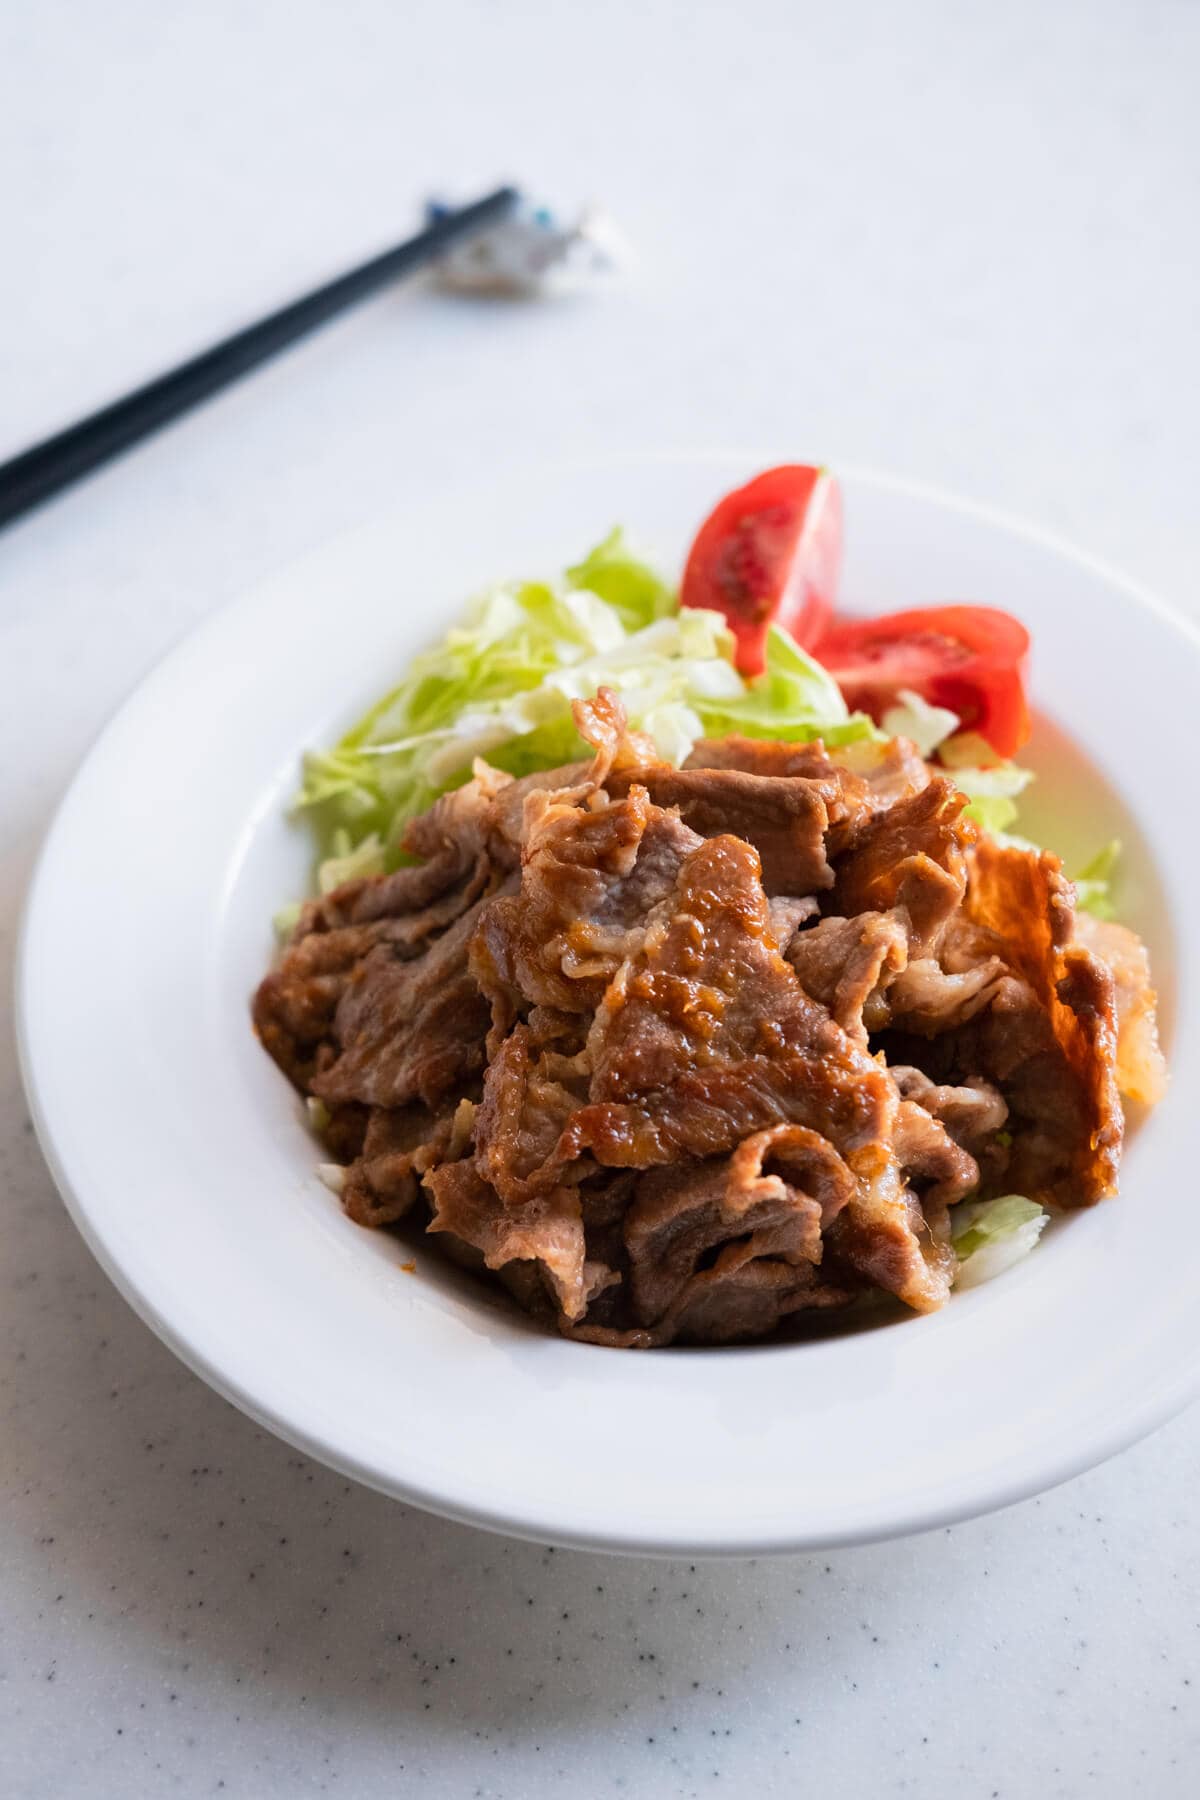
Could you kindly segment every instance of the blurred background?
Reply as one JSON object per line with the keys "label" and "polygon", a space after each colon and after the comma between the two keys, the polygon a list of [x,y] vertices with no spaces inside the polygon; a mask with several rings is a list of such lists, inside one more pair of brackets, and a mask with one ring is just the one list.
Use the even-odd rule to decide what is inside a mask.
{"label": "blurred background", "polygon": [[[1001,7],[880,0],[608,0],[603,8],[503,0],[207,0],[205,5],[0,3],[0,459],[413,229],[429,193],[465,200],[507,178],[568,214],[590,199],[607,208],[636,251],[636,267],[603,289],[543,304],[484,304],[407,286],[372,302],[0,538],[0,651],[11,694],[1,714],[0,927],[11,942],[19,897],[46,815],[92,735],[145,667],[191,624],[309,546],[388,507],[497,469],[633,448],[744,447],[791,459],[872,464],[1010,509],[1087,546],[1196,613],[1200,8],[1186,0],[1013,0]],[[24,1795],[174,1792],[504,1795],[724,1792],[1029,1796],[1188,1794],[1199,1738],[1200,1567],[1193,1522],[1200,1428],[1187,1418],[1093,1476],[995,1519],[903,1545],[773,1565],[653,1566],[516,1547],[407,1513],[304,1463],[199,1387],[113,1295],[65,1221],[27,1133],[11,1048],[1,1051],[0,1408],[7,1576],[0,1656],[7,1792]]]}
{"label": "blurred background", "polygon": [[[979,6],[750,0],[741,5],[614,0],[602,9],[498,0],[444,0],[434,9],[381,0],[209,2],[193,9],[111,0],[101,9],[56,1],[0,10],[0,158],[7,173],[0,357],[0,456],[406,232],[431,190],[465,199],[507,176],[567,212],[591,198],[608,207],[639,254],[638,273],[603,296],[544,309],[455,307],[397,289],[33,527],[39,560],[83,534],[107,557],[109,523],[129,556],[168,561],[205,602],[311,540],[390,503],[399,488],[512,462],[635,444],[774,444],[803,457],[865,460],[1025,511],[1170,590],[1193,543],[1191,405],[1198,387],[1195,79],[1200,62],[1200,12],[1184,0]],[[123,508],[138,495],[136,543]]]}

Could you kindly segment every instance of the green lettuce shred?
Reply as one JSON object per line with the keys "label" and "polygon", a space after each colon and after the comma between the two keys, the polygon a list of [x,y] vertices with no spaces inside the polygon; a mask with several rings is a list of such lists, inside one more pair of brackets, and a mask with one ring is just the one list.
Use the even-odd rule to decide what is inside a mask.
{"label": "green lettuce shred", "polygon": [[1075,886],[1077,907],[1102,920],[1115,918],[1115,910],[1111,898],[1111,885],[1116,865],[1120,858],[1122,847],[1119,839],[1113,839],[1100,851],[1072,878]]}
{"label": "green lettuce shred", "polygon": [[[698,738],[730,735],[799,741],[819,736],[832,746],[883,735],[864,714],[850,714],[834,679],[778,625],[768,629],[765,672],[748,683],[733,666],[734,641],[719,613],[681,609],[675,591],[630,548],[617,528],[555,582],[504,583],[480,595],[440,643],[413,660],[403,681],[383,695],[332,748],[308,752],[295,808],[311,826],[318,850],[318,890],[324,893],[348,879],[390,871],[408,859],[401,845],[406,825],[442,794],[469,779],[477,756],[515,776],[576,761],[588,753],[575,728],[570,704],[607,684],[619,692],[632,726],[650,735],[664,760],[682,764]],[[956,715],[905,690],[883,721],[887,732],[911,737],[925,756],[936,753],[969,800],[965,815],[1005,843],[1038,849],[1010,832],[1032,772],[1010,761],[995,761],[983,739],[960,729]],[[1110,886],[1121,847],[1114,840],[1074,876],[1079,906],[1101,917],[1112,917]],[[275,927],[284,938],[295,925],[295,908],[280,913]]]}
{"label": "green lettuce shred", "polygon": [[591,592],[614,607],[627,631],[636,631],[660,618],[667,617],[678,608],[673,590],[651,568],[628,553],[622,531],[617,527],[580,562],[566,570],[566,581],[572,589]]}
{"label": "green lettuce shred", "polygon": [[960,1203],[952,1212],[952,1243],[958,1262],[955,1286],[968,1287],[992,1279],[1014,1265],[1035,1247],[1048,1219],[1044,1208],[1024,1196],[1008,1195],[988,1201]]}
{"label": "green lettuce shred", "polygon": [[1034,778],[1033,772],[1006,760],[989,767],[958,768],[953,771],[953,779],[960,789],[968,795],[969,802],[964,815],[973,820],[984,830],[993,834],[1004,833],[1018,817],[1017,798]]}
{"label": "green lettuce shred", "polygon": [[303,907],[302,901],[295,901],[284,905],[275,912],[272,922],[277,941],[281,945],[287,944],[300,918]]}
{"label": "green lettuce shred", "polygon": [[922,756],[928,757],[960,727],[959,717],[952,710],[932,704],[914,690],[900,689],[896,697],[896,703],[883,714],[882,725],[888,735],[907,738],[914,743]]}

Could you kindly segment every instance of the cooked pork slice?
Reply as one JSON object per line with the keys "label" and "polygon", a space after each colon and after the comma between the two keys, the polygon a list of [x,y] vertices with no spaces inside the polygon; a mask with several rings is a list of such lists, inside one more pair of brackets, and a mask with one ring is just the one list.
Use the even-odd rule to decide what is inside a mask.
{"label": "cooked pork slice", "polygon": [[783,1126],[748,1137],[728,1158],[652,1171],[640,1178],[624,1221],[624,1238],[630,1268],[633,1312],[639,1324],[654,1326],[676,1307],[697,1275],[722,1263],[726,1270],[762,1256],[792,1264],[819,1264],[822,1254],[822,1231],[853,1197],[854,1180],[844,1162],[825,1140],[801,1127]]}
{"label": "cooked pork slice", "polygon": [[1157,996],[1152,984],[1147,948],[1132,930],[1114,921],[1103,921],[1081,912],[1075,916],[1074,939],[1102,962],[1113,976],[1117,1014],[1117,1080],[1122,1094],[1137,1102],[1153,1106],[1164,1097],[1166,1089],[1166,1065],[1159,1041],[1157,1023]]}
{"label": "cooked pork slice", "polygon": [[704,838],[733,833],[755,844],[762,863],[764,887],[769,895],[810,896],[833,885],[833,872],[825,850],[830,824],[841,816],[839,785],[798,777],[782,780],[733,769],[676,769],[661,764],[655,768],[624,772],[615,791],[634,780],[642,783],[656,805],[677,809],[687,826]]}
{"label": "cooked pork slice", "polygon": [[519,867],[525,827],[525,804],[531,795],[558,792],[576,787],[587,780],[590,765],[585,761],[550,770],[538,771],[514,780],[485,766],[476,778],[483,781],[491,795],[486,819],[485,842],[488,855],[496,868],[508,872]]}
{"label": "cooked pork slice", "polygon": [[869,804],[872,811],[882,811],[922,790],[932,778],[930,769],[911,741],[905,738],[891,738],[882,742],[871,739],[860,740],[841,747],[835,752],[839,765],[865,782]]}
{"label": "cooked pork slice", "polygon": [[[1000,845],[984,837],[973,852],[966,908],[969,919],[1005,939],[1005,958],[1032,995],[1045,1025],[1039,1045],[1026,998],[1017,983],[1007,984],[967,1031],[977,1034],[986,1053],[972,1065],[986,1076],[994,1071],[1016,1120],[1010,1175],[1016,1190],[1064,1206],[1090,1204],[1115,1190],[1123,1133],[1123,1117],[1116,1079],[1117,1042],[1114,982],[1106,966],[1087,949],[1072,944],[1075,922],[1072,889],[1056,857]],[[1007,1081],[1001,1070],[1012,1062]]]}
{"label": "cooked pork slice", "polygon": [[[894,912],[863,912],[850,918],[829,917],[807,930],[798,931],[790,941],[786,954],[804,990],[828,1009],[837,1024],[863,1048],[887,1004],[885,996],[908,961],[908,925],[906,915]],[[870,1011],[872,1001],[876,1002],[873,1017]]]}
{"label": "cooked pork slice", "polygon": [[979,1169],[975,1159],[952,1139],[943,1122],[913,1100],[901,1100],[892,1141],[898,1158],[912,1182],[922,1184],[922,1203],[927,1212],[931,1205],[950,1206],[978,1187]]}
{"label": "cooked pork slice", "polygon": [[[784,782],[797,782],[818,791],[827,812],[824,851],[831,860],[848,846],[859,826],[869,818],[877,805],[871,784],[849,766],[840,750],[831,753],[820,741],[797,743],[731,737],[721,740],[701,740],[694,747],[680,774],[717,770],[728,775],[740,774],[783,791]],[[730,816],[722,828],[749,836],[763,852],[765,874],[769,891],[800,892],[798,873],[781,863],[753,834],[742,831],[736,819]],[[791,881],[786,891],[776,885],[781,876]]]}
{"label": "cooked pork slice", "polygon": [[563,1160],[587,1151],[604,1165],[644,1167],[725,1153],[749,1133],[780,1122],[803,1123],[821,1131],[844,1153],[876,1140],[884,1128],[891,1089],[885,1074],[806,993],[776,947],[756,851],[742,839],[724,837],[706,841],[683,860],[673,894],[647,932],[641,951],[618,969],[596,1013],[588,1044],[591,1071],[589,1103],[571,1119],[559,1148]]}
{"label": "cooked pork slice", "polygon": [[430,1233],[449,1233],[482,1254],[485,1266],[493,1271],[513,1262],[535,1263],[566,1320],[581,1318],[598,1283],[606,1281],[608,1272],[585,1271],[586,1247],[579,1197],[575,1188],[557,1187],[518,1207],[506,1207],[492,1187],[480,1176],[472,1160],[441,1164],[426,1175],[425,1184],[434,1202]]}
{"label": "cooked pork slice", "polygon": [[654,1329],[654,1341],[661,1345],[673,1342],[718,1344],[743,1342],[767,1335],[788,1317],[802,1311],[843,1307],[858,1296],[856,1286],[824,1281],[810,1265],[751,1254],[746,1247],[733,1245],[719,1254],[713,1267],[696,1272]]}
{"label": "cooked pork slice", "polygon": [[376,932],[362,925],[295,937],[278,968],[270,972],[260,984],[253,1002],[253,1024],[264,1047],[297,1087],[304,1093],[317,1070],[322,1046],[328,1047],[339,1000],[354,970],[375,945]]}
{"label": "cooked pork slice", "polygon": [[950,973],[935,957],[921,957],[911,960],[889,985],[883,1006],[874,1010],[869,1024],[877,1031],[889,1024],[932,1038],[968,1021],[992,1001],[1009,973],[1002,960],[994,956],[958,973]]}
{"label": "cooked pork slice", "polygon": [[714,769],[737,770],[764,777],[779,778],[799,777],[824,783],[844,783],[851,794],[865,795],[866,784],[857,775],[846,781],[847,772],[819,740],[796,742],[731,735],[720,739],[701,739],[695,744],[684,765],[684,769]]}
{"label": "cooked pork slice", "polygon": [[418,960],[397,960],[386,946],[375,946],[355,968],[338,1001],[333,1028],[337,1049],[334,1059],[310,1082],[311,1091],[326,1102],[354,1100],[377,1106],[398,1107],[416,1099],[433,1106],[458,1083],[471,1079],[483,1065],[490,1010],[468,967],[468,948],[485,902],[477,902]]}
{"label": "cooked pork slice", "polygon": [[998,1088],[979,1076],[958,1085],[940,1085],[933,1082],[916,1067],[892,1064],[891,1073],[903,1098],[917,1104],[941,1123],[952,1140],[976,1159],[997,1132],[1003,1129],[1008,1117],[1008,1107]]}
{"label": "cooked pork slice", "polygon": [[967,798],[946,779],[937,776],[917,792],[895,801],[887,810],[877,814],[858,830],[846,854],[838,861],[836,885],[827,908],[831,914],[852,914],[903,908],[909,917],[909,957],[918,957],[932,949],[946,923],[961,904],[966,888],[966,851],[977,835],[974,827],[962,817]]}
{"label": "cooked pork slice", "polygon": [[475,1159],[480,1172],[509,1203],[520,1204],[558,1184],[565,1164],[557,1152],[562,1135],[580,1103],[580,1095],[562,1081],[560,1063],[532,1049],[528,1029],[518,1024],[495,1052],[485,1074],[483,1097],[475,1123]]}
{"label": "cooked pork slice", "polygon": [[963,819],[964,796],[901,740],[836,748],[733,738],[698,744],[683,770],[664,765],[606,689],[575,712],[593,758],[517,780],[485,767],[410,825],[405,845],[423,864],[346,886],[308,905],[278,967],[260,984],[253,1016],[265,1047],[315,1105],[326,1146],[344,1165],[342,1204],[363,1225],[424,1224],[454,1259],[499,1279],[525,1310],[575,1339],[624,1347],[748,1341],[809,1310],[837,1308],[880,1289],[920,1312],[944,1303],[958,1266],[950,1240],[952,1209],[968,1194],[1023,1193],[1054,1207],[1086,1205],[1114,1188],[1123,1124],[1117,1087],[1148,1101],[1162,1094],[1163,1068],[1145,951],[1131,932],[1074,917],[1073,892],[1055,858],[995,843]]}
{"label": "cooked pork slice", "polygon": [[907,1184],[893,1150],[879,1157],[875,1170],[861,1174],[856,1199],[832,1224],[826,1241],[836,1264],[843,1261],[859,1276],[920,1312],[936,1310],[948,1297],[956,1266],[945,1225],[944,1207],[933,1221],[927,1218],[914,1189]]}
{"label": "cooked pork slice", "polygon": [[820,1209],[803,1197],[781,1193],[780,1197],[759,1199],[731,1218],[724,1205],[726,1170],[698,1164],[677,1169],[656,1171],[643,1178],[626,1220],[626,1240],[632,1271],[631,1281],[635,1316],[645,1325],[655,1325],[671,1308],[700,1269],[714,1267],[722,1250],[732,1245],[747,1252],[745,1260],[766,1256],[793,1264],[818,1262],[821,1252]]}
{"label": "cooked pork slice", "polygon": [[[468,874],[430,899],[433,882],[422,879],[433,866],[403,869],[392,875],[348,883],[305,908],[279,965],[261,983],[254,1002],[254,1022],[264,1045],[297,1086],[306,1091],[315,1075],[329,1062],[338,1005],[370,955],[378,950],[383,961],[415,961],[422,958],[433,940],[472,906],[487,881],[485,866],[471,864]],[[446,876],[448,862],[437,872],[438,883]]]}
{"label": "cooked pork slice", "polygon": [[770,896],[768,907],[771,933],[777,948],[786,955],[788,948],[797,932],[806,924],[820,915],[819,901],[815,895],[800,897]]}
{"label": "cooked pork slice", "polygon": [[823,782],[836,782],[841,790],[841,806],[846,822],[856,822],[920,791],[930,780],[930,769],[909,739],[895,738],[882,741],[868,738],[828,749],[820,740],[800,743],[732,736],[717,740],[700,740],[694,747],[684,767],[738,769],[762,776],[778,777],[799,776]]}
{"label": "cooked pork slice", "polygon": [[641,940],[648,914],[672,889],[682,858],[700,841],[676,816],[652,805],[644,788],[636,787],[619,801],[602,793],[534,794],[526,804],[522,878],[519,892],[498,899],[485,911],[470,955],[474,977],[492,1004],[495,1041],[499,1041],[525,1006],[536,1005],[591,1016],[615,970]]}
{"label": "cooked pork slice", "polygon": [[422,1174],[442,1161],[460,1156],[469,1138],[474,1108],[469,1100],[451,1101],[439,1114],[418,1103],[396,1109],[375,1108],[371,1111],[360,1153],[347,1170],[340,1192],[343,1208],[356,1223],[374,1227],[392,1224],[406,1215],[418,1199]]}

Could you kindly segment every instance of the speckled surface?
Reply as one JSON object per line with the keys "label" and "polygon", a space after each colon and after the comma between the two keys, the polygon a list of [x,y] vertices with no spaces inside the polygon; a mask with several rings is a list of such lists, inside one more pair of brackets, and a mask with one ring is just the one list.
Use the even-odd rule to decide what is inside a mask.
{"label": "speckled surface", "polygon": [[[500,462],[648,443],[758,443],[892,467],[1028,513],[1196,608],[1196,79],[1200,13],[1185,4],[813,6],[745,0],[732,35],[724,7],[615,0],[603,11],[450,0],[425,15],[372,0],[172,9],[115,0],[103,9],[11,8],[0,22],[0,157],[11,172],[0,302],[0,456],[401,230],[426,183],[467,190],[502,172],[542,178],[552,198],[605,197],[645,253],[642,273],[607,299],[540,312],[389,297],[0,542],[0,923],[6,972],[21,890],[49,810],[90,738],[145,666],[195,620],[306,546],[417,489]],[[307,1463],[226,1406],[172,1359],[101,1277],[58,1203],[29,1131],[7,1033],[0,1056],[0,1793],[24,1799],[165,1794],[500,1797],[741,1794],[1013,1800],[1191,1796],[1200,1746],[1200,1416],[1193,1412],[1100,1470],[1000,1516],[889,1546],[774,1562],[642,1563],[515,1545],[411,1512]]]}

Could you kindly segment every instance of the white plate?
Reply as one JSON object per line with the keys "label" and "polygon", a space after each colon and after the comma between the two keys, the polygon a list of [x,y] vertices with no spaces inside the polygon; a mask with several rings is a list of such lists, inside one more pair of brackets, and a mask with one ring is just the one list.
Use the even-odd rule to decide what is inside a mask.
{"label": "white plate", "polygon": [[1200,886],[1200,853],[1187,817],[1200,687],[1197,637],[1159,606],[1085,558],[987,513],[889,480],[847,473],[846,604],[867,611],[961,598],[1013,608],[1035,633],[1035,700],[1046,715],[1031,757],[1042,773],[1025,827],[1077,857],[1119,832],[1127,847],[1123,911],[1148,937],[1162,994],[1174,1090],[1128,1145],[1121,1198],[1060,1224],[1021,1268],[926,1317],[820,1343],[714,1351],[613,1352],[543,1336],[421,1246],[415,1275],[401,1271],[408,1248],[348,1223],[318,1178],[298,1102],[250,1034],[248,999],[271,954],[270,914],[302,885],[308,846],[283,815],[302,747],[328,740],[456,613],[466,594],[497,576],[556,571],[620,519],[670,569],[713,499],[762,463],[760,457],[648,458],[537,473],[332,543],[196,633],[141,686],[93,749],[54,821],[28,900],[18,992],[24,1071],[38,1133],[66,1203],[99,1260],[135,1308],[193,1369],[247,1412],[307,1452],[382,1490],[461,1519],[540,1539],[645,1552],[742,1553],[804,1548],[903,1533],[990,1509],[1070,1476],[1158,1424],[1192,1394],[1200,1365],[1200,1237],[1194,1222],[1197,965],[1186,930]]}

